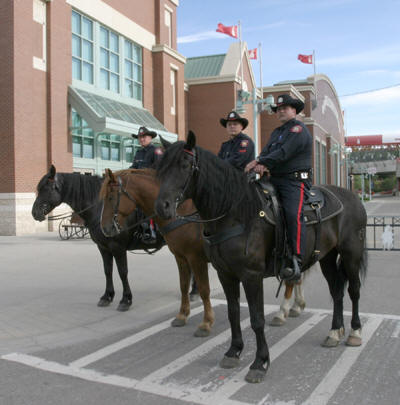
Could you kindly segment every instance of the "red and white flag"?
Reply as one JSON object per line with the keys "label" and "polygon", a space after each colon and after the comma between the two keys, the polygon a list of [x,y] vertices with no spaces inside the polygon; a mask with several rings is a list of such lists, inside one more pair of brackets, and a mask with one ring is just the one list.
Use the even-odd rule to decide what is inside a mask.
{"label": "red and white flag", "polygon": [[303,63],[308,64],[312,64],[313,62],[313,55],[308,55],[298,54],[298,60],[299,60]]}
{"label": "red and white flag", "polygon": [[217,32],[223,33],[230,36],[234,38],[238,38],[238,27],[237,25],[231,26],[224,26],[223,24],[219,23],[217,28],[216,31]]}
{"label": "red and white flag", "polygon": [[256,60],[257,58],[257,48],[253,48],[255,49],[248,50],[248,53],[249,59],[252,59]]}

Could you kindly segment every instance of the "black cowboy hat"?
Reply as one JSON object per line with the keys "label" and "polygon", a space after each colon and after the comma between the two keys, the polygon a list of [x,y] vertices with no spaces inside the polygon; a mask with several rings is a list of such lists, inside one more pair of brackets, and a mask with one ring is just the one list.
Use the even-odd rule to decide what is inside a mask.
{"label": "black cowboy hat", "polygon": [[220,120],[221,125],[226,128],[227,122],[230,121],[236,121],[240,122],[244,130],[246,128],[248,124],[248,120],[247,119],[240,116],[237,112],[233,111],[231,111],[228,115],[226,119],[222,118]]}
{"label": "black cowboy hat", "polygon": [[151,131],[146,128],[146,127],[143,126],[139,128],[138,133],[139,134],[132,134],[132,137],[137,139],[140,136],[148,135],[154,138],[158,135],[157,134],[155,131]]}
{"label": "black cowboy hat", "polygon": [[289,95],[288,94],[284,94],[279,96],[278,96],[276,105],[272,107],[271,106],[272,111],[276,112],[279,106],[288,105],[296,109],[296,114],[300,113],[303,109],[305,104],[301,101],[297,99],[293,98]]}

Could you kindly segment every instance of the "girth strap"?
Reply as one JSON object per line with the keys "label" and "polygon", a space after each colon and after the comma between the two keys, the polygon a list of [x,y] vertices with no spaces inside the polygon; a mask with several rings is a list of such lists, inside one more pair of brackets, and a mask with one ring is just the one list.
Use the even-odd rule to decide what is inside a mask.
{"label": "girth strap", "polygon": [[218,244],[223,242],[227,240],[240,235],[244,232],[245,228],[244,225],[240,224],[238,225],[213,235],[205,235],[203,232],[203,238],[206,243],[210,246]]}
{"label": "girth strap", "polygon": [[163,235],[165,235],[174,230],[182,226],[191,222],[193,222],[189,219],[179,218],[181,219],[176,219],[176,220],[169,223],[165,226],[161,228],[159,228],[160,233]]}
{"label": "girth strap", "polygon": [[319,204],[311,204],[311,206],[315,212],[317,218],[317,222],[315,226],[315,238],[314,251],[312,257],[313,264],[319,260],[320,250],[320,244],[321,224],[322,220],[321,213],[321,208]]}

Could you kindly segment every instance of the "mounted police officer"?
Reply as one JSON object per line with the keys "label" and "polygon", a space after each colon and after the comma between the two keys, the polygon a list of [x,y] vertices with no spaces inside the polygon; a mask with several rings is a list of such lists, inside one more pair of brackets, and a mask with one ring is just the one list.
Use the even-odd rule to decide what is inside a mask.
{"label": "mounted police officer", "polygon": [[[132,164],[129,168],[137,169],[154,168],[157,162],[161,157],[163,153],[162,149],[152,144],[152,140],[157,136],[156,132],[148,130],[145,126],[139,128],[138,134],[132,134],[132,137],[138,139],[141,147],[136,153]],[[156,241],[155,223],[152,218],[149,222],[145,222],[141,224],[142,232],[142,239],[144,243],[151,244]]]}
{"label": "mounted police officer", "polygon": [[132,164],[129,168],[137,169],[150,168],[154,167],[156,163],[160,158],[163,153],[162,149],[152,144],[152,140],[157,136],[156,132],[148,130],[146,127],[143,126],[139,128],[138,134],[132,134],[132,137],[138,139],[141,147],[136,153]]}
{"label": "mounted police officer", "polygon": [[303,206],[305,194],[311,187],[312,147],[312,137],[305,125],[300,121],[296,120],[296,115],[304,109],[304,102],[285,94],[278,96],[277,104],[273,109],[282,125],[273,131],[269,141],[257,158],[246,166],[246,171],[252,170],[262,175],[265,171],[270,174],[270,180],[277,190],[285,215],[289,245],[292,251],[292,264],[281,271],[280,278],[286,280],[296,280],[300,278],[300,271],[305,251],[306,233],[306,228],[303,217]]}
{"label": "mounted police officer", "polygon": [[233,166],[242,171],[243,171],[247,164],[255,158],[255,148],[252,139],[242,132],[248,126],[248,119],[241,117],[236,111],[231,111],[228,115],[226,119],[222,118],[220,120],[221,125],[226,128],[228,134],[230,139],[222,144],[218,156],[222,159],[228,162]]}

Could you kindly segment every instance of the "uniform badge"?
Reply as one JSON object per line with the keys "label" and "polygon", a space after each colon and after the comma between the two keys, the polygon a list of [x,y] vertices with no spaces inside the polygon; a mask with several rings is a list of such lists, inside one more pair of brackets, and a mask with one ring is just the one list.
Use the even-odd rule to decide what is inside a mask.
{"label": "uniform badge", "polygon": [[290,130],[290,132],[298,133],[302,132],[302,126],[300,125],[297,125],[293,126]]}
{"label": "uniform badge", "polygon": [[247,147],[248,145],[248,140],[245,140],[241,141],[241,142],[240,146],[243,147]]}
{"label": "uniform badge", "polygon": [[156,148],[155,150],[155,154],[160,155],[164,154],[163,153],[162,149],[160,148]]}
{"label": "uniform badge", "polygon": [[278,103],[282,103],[283,102],[283,98],[281,97],[279,97],[277,101]]}
{"label": "uniform badge", "polygon": [[230,112],[229,118],[234,118],[235,116],[236,115],[232,112],[231,114]]}

